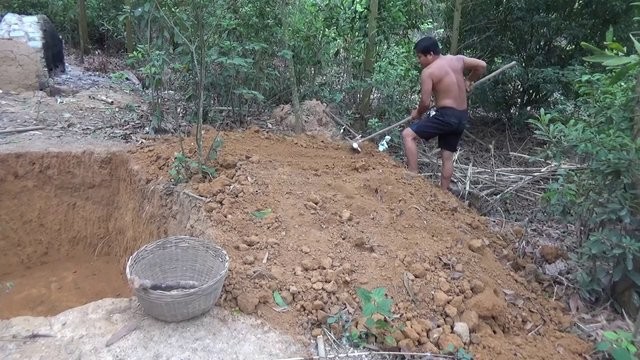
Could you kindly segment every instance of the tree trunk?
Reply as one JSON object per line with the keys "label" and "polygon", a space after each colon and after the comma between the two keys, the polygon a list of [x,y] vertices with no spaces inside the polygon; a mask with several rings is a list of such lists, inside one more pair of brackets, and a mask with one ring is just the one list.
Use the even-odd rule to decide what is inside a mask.
{"label": "tree trunk", "polygon": [[[368,35],[363,65],[364,75],[363,77],[365,81],[369,81],[374,71],[376,50],[377,16],[378,18],[378,0],[370,0],[369,12],[367,30]],[[355,125],[356,128],[360,130],[365,130],[366,126],[366,116],[370,113],[371,101],[371,97],[373,89],[372,85],[367,85],[363,90],[359,107],[359,120]]]}
{"label": "tree trunk", "polygon": [[78,0],[77,7],[78,5],[78,24],[79,28],[80,48],[80,56],[79,60],[82,64],[84,61],[84,56],[87,52],[89,40],[88,39],[88,29],[87,22],[86,5],[85,0]]}
{"label": "tree trunk", "polygon": [[462,6],[462,0],[455,0],[453,23],[451,38],[450,53],[452,55],[456,55],[458,51],[460,32],[460,26]]}
{"label": "tree trunk", "polygon": [[299,93],[296,75],[295,72],[295,63],[292,57],[289,61],[289,75],[291,83],[292,91],[292,99],[293,111],[295,119],[294,127],[294,131],[297,135],[304,131],[299,100]]}
{"label": "tree trunk", "polygon": [[199,48],[198,57],[199,64],[198,79],[198,97],[199,95],[198,112],[196,142],[199,164],[204,164],[204,160],[202,150],[202,130],[203,126],[204,94],[205,70],[205,62],[206,58],[205,53],[206,49],[204,29],[204,18],[202,13],[201,0],[196,0],[198,5],[195,8],[196,12],[194,15],[196,20],[198,35],[197,47]]}
{"label": "tree trunk", "polygon": [[128,11],[125,24],[126,48],[127,53],[131,54],[134,50],[134,40],[132,20],[132,10],[131,8],[132,4],[132,0],[127,0],[126,2]]}

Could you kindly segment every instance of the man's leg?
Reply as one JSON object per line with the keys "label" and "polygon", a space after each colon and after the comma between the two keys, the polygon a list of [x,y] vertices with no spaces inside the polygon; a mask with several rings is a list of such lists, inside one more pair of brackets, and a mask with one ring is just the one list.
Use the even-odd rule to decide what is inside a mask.
{"label": "man's leg", "polygon": [[417,159],[418,155],[417,150],[417,142],[419,138],[415,132],[411,128],[407,128],[402,131],[404,147],[408,170],[414,173],[418,173],[418,164]]}
{"label": "man's leg", "polygon": [[453,163],[454,153],[450,151],[442,149],[441,152],[442,165],[441,180],[441,189],[444,191],[448,191],[451,180],[453,173],[454,168],[453,167]]}

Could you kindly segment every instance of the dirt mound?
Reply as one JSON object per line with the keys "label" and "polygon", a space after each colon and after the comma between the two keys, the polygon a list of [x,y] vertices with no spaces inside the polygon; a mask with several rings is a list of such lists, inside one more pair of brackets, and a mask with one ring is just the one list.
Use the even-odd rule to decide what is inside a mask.
{"label": "dirt mound", "polygon": [[[511,239],[491,233],[484,219],[432,184],[407,175],[402,167],[367,143],[361,154],[354,154],[347,145],[312,136],[289,137],[256,131],[223,134],[224,145],[216,162],[218,177],[212,182],[197,178],[187,186],[194,194],[204,197],[203,208],[211,222],[208,231],[231,255],[231,267],[221,304],[230,309],[238,308],[246,313],[254,313],[280,328],[296,335],[314,333],[322,326],[331,329],[338,338],[347,328],[327,323],[328,316],[341,312],[358,317],[360,307],[356,287],[374,288],[382,285],[393,300],[394,323],[406,329],[393,335],[408,348],[426,351],[452,343],[469,342],[469,350],[480,359],[549,359],[553,358],[576,359],[590,350],[590,345],[565,332],[571,323],[563,304],[545,299],[534,281],[514,274],[501,261]],[[134,158],[148,173],[150,181],[167,181],[174,154],[179,148],[177,139],[163,137],[132,153]],[[277,289],[290,307],[290,311],[276,312],[272,294]],[[191,138],[185,140],[186,152],[193,154],[195,140]],[[467,337],[458,322],[464,322],[472,333]],[[356,317],[352,326],[364,326]],[[211,141],[213,133],[207,132],[206,141]]]}
{"label": "dirt mound", "polygon": [[[309,100],[301,103],[301,117],[303,124],[304,132],[311,135],[318,135],[331,138],[339,135],[332,120],[323,110],[328,106],[317,100]],[[279,127],[291,131],[295,130],[295,115],[291,105],[282,105],[274,109],[271,115],[270,120],[274,122]]]}

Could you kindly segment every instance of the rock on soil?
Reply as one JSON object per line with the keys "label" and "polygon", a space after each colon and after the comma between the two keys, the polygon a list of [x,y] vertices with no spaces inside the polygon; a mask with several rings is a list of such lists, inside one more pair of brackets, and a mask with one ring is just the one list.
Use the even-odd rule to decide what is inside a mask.
{"label": "rock on soil", "polygon": [[[36,359],[156,359],[160,358],[221,359],[269,359],[299,356],[305,353],[299,342],[284,334],[280,334],[254,319],[231,314],[222,308],[216,307],[203,316],[187,321],[176,323],[166,323],[150,318],[143,319],[139,310],[133,312],[131,304],[136,302],[130,299],[104,299],[77,308],[71,309],[53,317],[21,317],[0,321],[0,333],[3,339],[19,338],[35,333],[53,336],[21,341],[0,341],[0,352],[4,358],[13,359],[21,358]],[[141,321],[136,329],[109,347],[104,346],[112,334],[131,321]]]}

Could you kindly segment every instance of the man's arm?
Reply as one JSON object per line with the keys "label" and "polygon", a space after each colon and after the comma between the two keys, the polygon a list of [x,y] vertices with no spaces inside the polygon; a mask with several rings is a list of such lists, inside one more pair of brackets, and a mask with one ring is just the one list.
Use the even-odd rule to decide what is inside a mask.
{"label": "man's arm", "polygon": [[480,79],[480,78],[486,71],[487,66],[485,62],[481,60],[460,55],[459,56],[463,61],[463,71],[466,72],[468,71],[469,73],[466,78],[469,82],[474,82]]}
{"label": "man's arm", "polygon": [[432,88],[433,82],[426,68],[421,74],[421,98],[419,102],[418,107],[412,114],[412,117],[414,120],[420,118],[423,114],[429,110],[429,106],[431,102]]}

